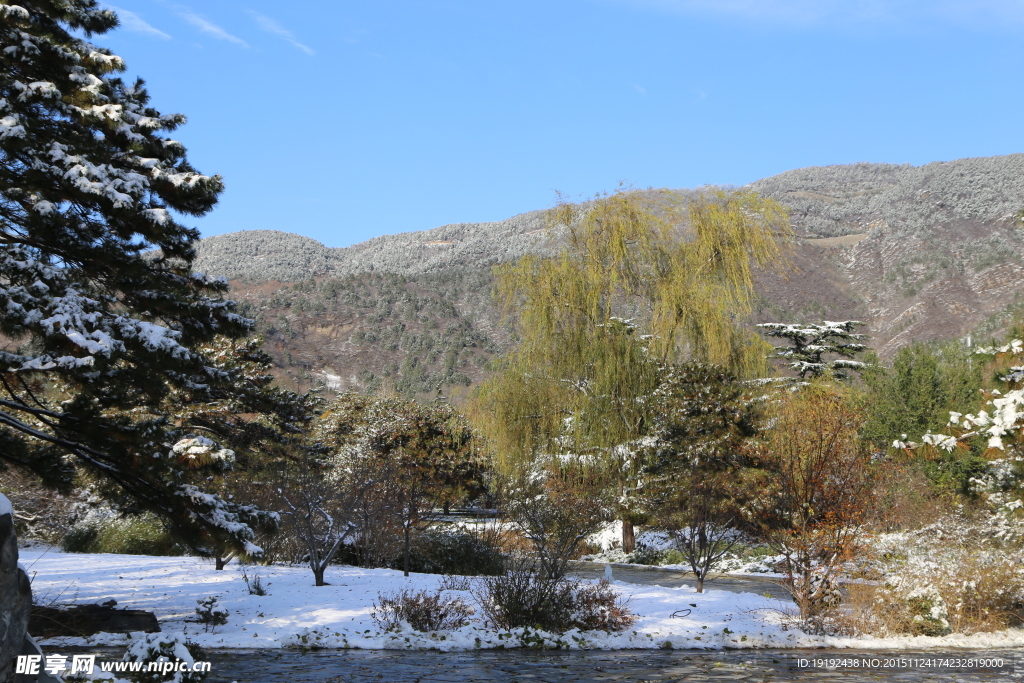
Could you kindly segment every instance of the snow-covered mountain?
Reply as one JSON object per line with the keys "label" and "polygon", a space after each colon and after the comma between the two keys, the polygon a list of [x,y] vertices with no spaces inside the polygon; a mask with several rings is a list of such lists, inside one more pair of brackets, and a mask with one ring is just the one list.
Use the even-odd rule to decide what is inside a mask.
{"label": "snow-covered mountain", "polygon": [[[1024,207],[1024,153],[914,166],[866,163],[797,169],[755,182],[750,187],[785,204],[800,238],[794,246],[793,271],[783,278],[767,273],[761,279],[762,304],[757,323],[856,318],[868,321],[873,346],[887,357],[909,341],[991,334],[1006,325],[1024,295],[1024,234],[1014,216]],[[419,391],[436,381],[464,383],[481,377],[487,360],[509,341],[486,294],[491,264],[515,259],[530,251],[551,251],[557,243],[547,229],[542,210],[496,222],[446,225],[432,230],[383,236],[346,248],[332,249],[303,236],[268,230],[240,232],[209,238],[199,244],[198,269],[235,280],[236,296],[244,300],[278,349],[282,362],[297,379],[329,375],[333,384],[365,386],[367,373],[400,380],[417,371]],[[466,343],[465,333],[476,339],[475,346],[450,346]]]}

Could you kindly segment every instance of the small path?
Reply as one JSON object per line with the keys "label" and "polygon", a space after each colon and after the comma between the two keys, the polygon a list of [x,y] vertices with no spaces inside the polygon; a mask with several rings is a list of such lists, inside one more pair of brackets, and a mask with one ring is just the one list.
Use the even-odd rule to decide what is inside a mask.
{"label": "small path", "polygon": [[[613,579],[643,585],[654,585],[665,587],[696,586],[696,578],[693,573],[651,566],[623,565],[612,563]],[[773,598],[791,602],[791,596],[785,588],[770,579],[746,575],[718,574],[706,579],[704,585],[705,590],[724,590],[737,593],[748,592],[763,595],[767,593]],[[604,577],[606,564],[600,563],[577,561],[572,563],[570,574],[587,579],[598,579]]]}

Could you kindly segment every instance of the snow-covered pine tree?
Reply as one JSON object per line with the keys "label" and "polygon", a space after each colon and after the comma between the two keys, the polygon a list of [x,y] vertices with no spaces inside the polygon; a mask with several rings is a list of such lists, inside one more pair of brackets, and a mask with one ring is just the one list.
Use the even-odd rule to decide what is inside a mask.
{"label": "snow-covered pine tree", "polygon": [[[243,339],[219,337],[197,348],[212,369],[229,379],[225,382],[212,383],[201,388],[173,386],[155,411],[165,416],[174,427],[169,427],[183,483],[200,484],[228,499],[269,501],[273,497],[274,473],[285,463],[302,459],[302,451],[313,447],[305,443],[306,430],[322,400],[314,394],[300,394],[278,387],[270,370],[274,362],[262,348],[265,339],[257,336]],[[239,548],[227,539],[199,530],[179,539],[199,554],[216,558],[216,569],[221,569],[236,555]],[[260,519],[256,532],[273,531],[277,518]],[[222,464],[216,455],[223,447],[233,454]],[[211,477],[210,465],[224,475]],[[222,466],[235,462],[229,473]]]}
{"label": "snow-covered pine tree", "polygon": [[[219,335],[238,336],[250,325],[223,296],[227,283],[191,270],[197,231],[177,223],[172,213],[199,217],[213,208],[223,187],[221,177],[201,175],[187,161],[183,145],[162,135],[184,123],[183,115],[163,115],[149,106],[142,80],[129,84],[114,75],[126,69],[122,59],[76,35],[102,34],[118,25],[116,15],[93,0],[22,0],[0,5],[0,382],[0,463],[35,472],[51,485],[67,489],[78,468],[108,485],[115,500],[127,509],[151,509],[184,530],[198,528],[245,545],[260,511],[228,502],[183,480],[177,459],[183,449],[166,418],[156,408],[172,387],[195,391],[225,383],[231,375],[214,369],[194,347]],[[213,457],[210,466],[225,465]]]}
{"label": "snow-covered pine tree", "polygon": [[[772,357],[785,360],[788,367],[799,374],[800,379],[826,377],[841,380],[847,378],[850,370],[859,371],[864,367],[864,363],[853,358],[869,348],[861,342],[866,336],[852,332],[865,323],[857,321],[832,322],[824,320],[822,324],[799,324],[765,323],[756,325],[768,336],[789,340],[790,346],[775,347]],[[829,361],[828,356],[837,356]]]}

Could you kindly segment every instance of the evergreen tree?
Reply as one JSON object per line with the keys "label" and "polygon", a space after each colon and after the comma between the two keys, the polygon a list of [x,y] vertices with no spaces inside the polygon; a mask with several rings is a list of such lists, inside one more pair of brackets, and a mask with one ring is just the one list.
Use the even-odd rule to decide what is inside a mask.
{"label": "evergreen tree", "polygon": [[[866,335],[854,333],[854,329],[865,324],[858,321],[830,322],[825,320],[822,324],[796,324],[766,323],[757,325],[768,336],[789,340],[790,346],[776,347],[772,357],[785,360],[788,367],[799,374],[800,379],[826,377],[840,380],[848,378],[848,370],[861,371],[864,367],[864,363],[853,358],[869,348],[860,342]],[[827,356],[839,356],[829,360]]]}
{"label": "evergreen tree", "polygon": [[[231,499],[251,499],[255,495],[264,500],[272,499],[273,482],[281,470],[302,461],[307,429],[321,403],[319,398],[311,394],[300,394],[277,387],[271,374],[272,358],[262,349],[263,337],[235,339],[219,337],[197,349],[214,370],[230,379],[201,389],[172,387],[156,411],[170,422],[169,431],[177,445],[175,451],[183,479],[195,484],[205,481],[208,489],[217,491]],[[180,540],[195,552],[215,558],[217,569],[222,569],[237,553],[225,539],[203,532],[184,536]],[[210,478],[209,466],[214,464],[220,447],[230,449],[231,472]],[[270,532],[275,525],[273,516],[259,519],[259,531]]]}
{"label": "evergreen tree", "polygon": [[751,396],[750,387],[719,367],[695,363],[688,363],[668,368],[653,396],[656,417],[644,473],[643,499],[654,524],[668,530],[678,550],[684,555],[697,579],[697,591],[702,593],[704,580],[739,538],[733,529],[741,519],[741,510],[762,492],[757,451],[746,442],[758,431],[762,401]]}
{"label": "evergreen tree", "polygon": [[[183,145],[164,136],[186,121],[181,114],[164,115],[150,107],[142,80],[128,83],[115,75],[126,68],[122,59],[78,36],[104,33],[118,25],[116,15],[93,0],[29,0],[0,6],[0,262],[0,332],[5,340],[0,353],[0,463],[35,472],[50,484],[67,490],[79,468],[108,485],[112,497],[126,508],[148,509],[161,515],[183,530],[196,529],[245,545],[252,534],[249,523],[262,517],[260,511],[230,503],[185,481],[177,456],[196,445],[185,445],[159,407],[171,391],[203,392],[229,383],[232,374],[216,368],[194,347],[219,335],[237,336],[250,326],[222,296],[228,283],[191,270],[198,232],[179,223],[174,215],[201,216],[213,208],[223,187],[220,176],[204,176],[188,163]],[[225,449],[210,447],[205,467],[228,467]]]}
{"label": "evergreen tree", "polygon": [[864,436],[878,449],[886,449],[895,439],[914,438],[927,432],[940,430],[948,423],[950,411],[972,412],[980,406],[983,381],[981,357],[958,341],[941,344],[914,343],[900,349],[889,368],[873,362],[862,375],[869,394],[866,422],[863,429]]}

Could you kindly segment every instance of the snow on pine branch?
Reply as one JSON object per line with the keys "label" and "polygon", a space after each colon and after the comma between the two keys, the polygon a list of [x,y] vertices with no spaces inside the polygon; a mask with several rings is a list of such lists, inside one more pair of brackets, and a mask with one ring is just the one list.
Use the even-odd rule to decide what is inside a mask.
{"label": "snow on pine branch", "polygon": [[[992,450],[1007,451],[1007,440],[1014,441],[1024,431],[1024,389],[1012,389],[1004,393],[995,390],[991,391],[983,409],[974,414],[951,411],[947,429],[952,434],[924,434],[921,443],[949,452],[969,439],[980,437],[987,439],[986,448]],[[991,355],[1018,355],[1024,352],[1024,342],[1016,338],[1003,346],[980,347],[974,350],[976,354]],[[1024,374],[1024,366],[1010,367],[1010,373],[1000,378],[1013,386]],[[915,449],[922,445],[907,441],[906,435],[893,443],[893,447]]]}
{"label": "snow on pine branch", "polygon": [[255,535],[252,526],[260,517],[266,517],[275,521],[279,520],[278,513],[261,511],[254,507],[235,504],[225,500],[218,495],[204,492],[194,485],[180,485],[176,493],[189,501],[192,513],[211,526],[218,528],[243,541],[246,554],[253,555],[262,555],[263,550],[251,542]]}
{"label": "snow on pine branch", "polygon": [[[821,324],[800,324],[764,323],[756,325],[766,336],[788,340],[790,345],[775,347],[773,357],[787,361],[785,365],[802,377],[819,377],[830,373],[834,378],[841,379],[847,377],[843,370],[861,370],[866,366],[863,362],[854,360],[854,356],[867,350],[867,346],[860,342],[867,337],[853,331],[865,323],[852,321],[825,321]],[[830,355],[839,357],[830,360],[826,357]]]}
{"label": "snow on pine branch", "polygon": [[218,444],[209,438],[201,436],[194,436],[180,440],[173,445],[171,452],[177,459],[202,463],[217,461],[229,465],[235,462],[235,452],[230,449],[220,448]]}

